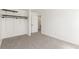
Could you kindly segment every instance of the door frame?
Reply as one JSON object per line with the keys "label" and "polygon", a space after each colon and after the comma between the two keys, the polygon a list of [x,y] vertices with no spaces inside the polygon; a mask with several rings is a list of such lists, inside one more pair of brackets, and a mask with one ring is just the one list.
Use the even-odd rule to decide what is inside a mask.
{"label": "door frame", "polygon": [[[37,18],[39,16],[37,12],[32,11],[31,14],[31,35],[33,33],[32,30],[32,13],[33,13],[37,14]],[[38,19],[37,21],[37,33],[38,31]]]}
{"label": "door frame", "polygon": [[[30,36],[31,36],[32,32],[32,24],[31,26],[32,22],[32,18],[31,20],[32,14],[31,16],[32,12],[36,12],[38,15],[39,16],[43,17],[42,16],[41,14],[37,12],[32,10],[33,9],[28,9],[28,16],[27,27],[28,28],[27,31],[27,35]],[[42,25],[42,23],[40,24]],[[42,30],[42,26],[41,27]],[[42,19],[41,18],[41,20],[42,20]]]}

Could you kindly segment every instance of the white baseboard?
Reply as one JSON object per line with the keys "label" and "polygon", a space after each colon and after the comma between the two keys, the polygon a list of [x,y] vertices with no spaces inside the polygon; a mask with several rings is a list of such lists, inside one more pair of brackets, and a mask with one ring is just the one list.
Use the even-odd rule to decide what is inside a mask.
{"label": "white baseboard", "polygon": [[[51,35],[46,33],[41,33],[47,36],[52,37],[63,41],[71,43],[70,43],[79,46],[79,44],[76,44],[76,43],[66,40],[64,38],[60,38],[59,36],[56,35]],[[64,40],[63,39],[64,39]]]}
{"label": "white baseboard", "polygon": [[15,37],[24,35],[28,35],[26,34],[17,34],[17,35],[6,37],[2,37],[2,41],[4,39]]}

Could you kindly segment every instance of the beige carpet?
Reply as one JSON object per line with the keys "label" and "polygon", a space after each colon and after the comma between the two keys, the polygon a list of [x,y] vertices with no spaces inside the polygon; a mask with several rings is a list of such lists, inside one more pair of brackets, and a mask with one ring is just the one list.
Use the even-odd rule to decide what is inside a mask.
{"label": "beige carpet", "polygon": [[69,49],[72,49],[79,48],[79,46],[73,44],[63,41],[53,38],[43,35],[40,33],[34,33],[34,35],[33,33],[31,37],[30,37],[26,35],[19,36],[10,38],[4,39],[1,46],[2,49],[67,49],[65,48]]}

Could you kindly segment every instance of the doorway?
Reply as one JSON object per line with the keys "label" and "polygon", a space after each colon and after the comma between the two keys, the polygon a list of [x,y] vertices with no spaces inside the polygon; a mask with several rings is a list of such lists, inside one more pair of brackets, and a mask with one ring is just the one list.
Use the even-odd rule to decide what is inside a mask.
{"label": "doorway", "polygon": [[38,19],[38,32],[41,32],[41,16],[39,14]]}
{"label": "doorway", "polygon": [[38,13],[34,12],[32,12],[31,17],[31,33],[41,32],[41,17]]}

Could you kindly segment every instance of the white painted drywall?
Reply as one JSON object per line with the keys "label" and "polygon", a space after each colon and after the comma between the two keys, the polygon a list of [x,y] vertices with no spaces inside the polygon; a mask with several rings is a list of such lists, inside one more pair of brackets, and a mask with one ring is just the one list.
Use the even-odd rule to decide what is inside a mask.
{"label": "white painted drywall", "polygon": [[27,34],[27,20],[23,19],[14,19],[14,26],[15,36],[20,35]]}
{"label": "white painted drywall", "polygon": [[1,20],[1,16],[0,19],[0,40],[1,38],[1,25],[2,21]]}
{"label": "white painted drywall", "polygon": [[56,10],[52,9],[54,10],[50,9],[52,10],[45,10],[43,14],[42,15],[42,21],[41,19],[42,26],[42,33],[48,35],[52,37],[58,38],[58,39],[70,42],[74,44],[75,44],[79,45],[79,10],[75,10],[61,9],[57,10],[59,9]]}
{"label": "white painted drywall", "polygon": [[27,26],[27,35],[30,36],[31,36],[31,9],[28,10],[28,15]]}

